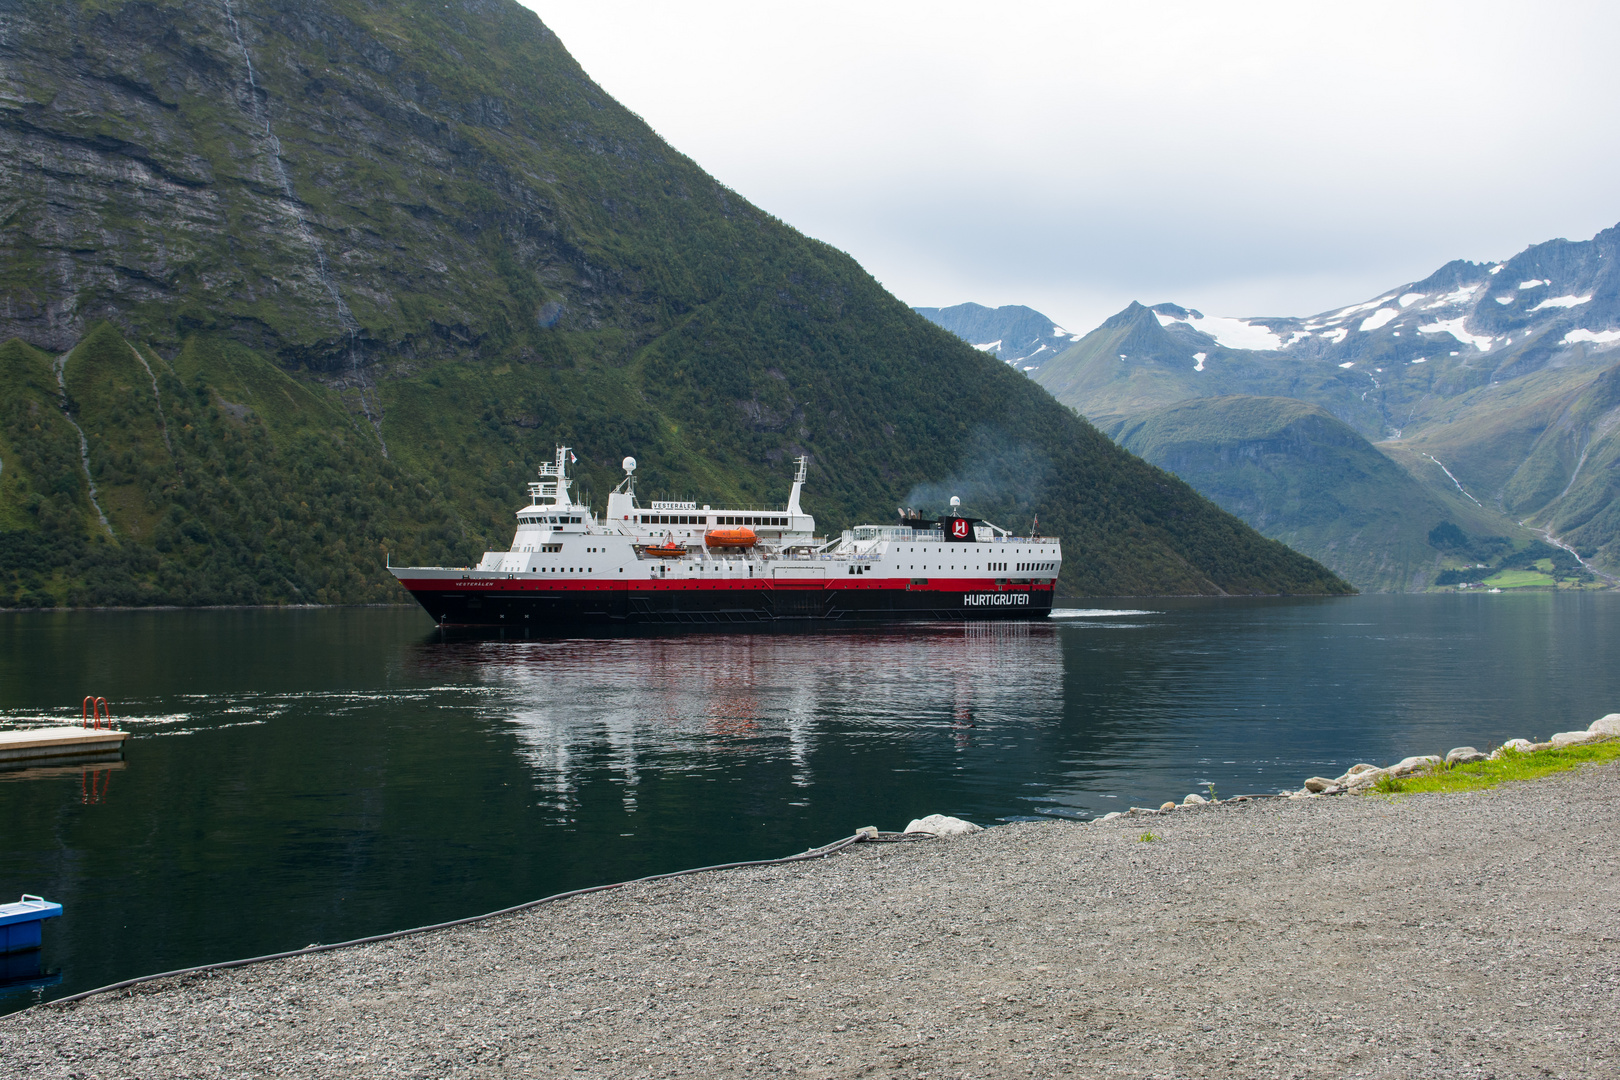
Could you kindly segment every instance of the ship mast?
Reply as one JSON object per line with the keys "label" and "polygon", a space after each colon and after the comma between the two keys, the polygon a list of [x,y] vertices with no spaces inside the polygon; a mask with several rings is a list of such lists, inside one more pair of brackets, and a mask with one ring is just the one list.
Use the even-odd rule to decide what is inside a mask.
{"label": "ship mast", "polygon": [[544,506],[549,509],[564,510],[574,509],[570,491],[572,481],[567,474],[568,465],[576,459],[568,446],[558,446],[554,462],[540,464],[538,472],[540,481],[528,483],[532,506]]}
{"label": "ship mast", "polygon": [[792,486],[786,512],[790,515],[799,515],[803,513],[800,506],[800,494],[807,475],[808,455],[801,455],[796,460],[796,472]]}

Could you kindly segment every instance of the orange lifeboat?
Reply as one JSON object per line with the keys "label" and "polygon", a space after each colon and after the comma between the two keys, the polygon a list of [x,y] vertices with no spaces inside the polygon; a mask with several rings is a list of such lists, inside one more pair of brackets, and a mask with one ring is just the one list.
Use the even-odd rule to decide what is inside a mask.
{"label": "orange lifeboat", "polygon": [[705,545],[710,548],[751,548],[757,543],[757,537],[753,530],[745,527],[709,530],[705,535]]}
{"label": "orange lifeboat", "polygon": [[647,556],[662,558],[678,558],[683,557],[688,553],[684,545],[677,544],[672,540],[662,545],[645,545],[640,548],[643,554]]}

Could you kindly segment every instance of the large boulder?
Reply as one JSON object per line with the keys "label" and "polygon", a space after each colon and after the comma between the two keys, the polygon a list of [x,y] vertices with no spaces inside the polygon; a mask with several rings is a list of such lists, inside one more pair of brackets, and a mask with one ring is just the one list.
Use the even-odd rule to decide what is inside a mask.
{"label": "large boulder", "polygon": [[1372,788],[1385,776],[1393,775],[1393,770],[1389,769],[1371,768],[1350,776],[1346,781],[1347,788],[1353,794],[1362,793]]}
{"label": "large boulder", "polygon": [[1445,757],[1445,764],[1468,764],[1487,760],[1487,755],[1470,746],[1451,749]]}
{"label": "large boulder", "polygon": [[1592,723],[1588,728],[1589,732],[1606,736],[1620,736],[1620,713],[1610,713]]}
{"label": "large boulder", "polygon": [[939,837],[952,837],[968,835],[982,831],[982,827],[958,818],[937,814],[933,814],[920,819],[914,819],[906,826],[905,833],[927,833]]}
{"label": "large boulder", "polygon": [[1494,760],[1499,759],[1509,753],[1529,753],[1535,748],[1535,744],[1526,739],[1520,738],[1508,740],[1490,754],[1490,759]]}
{"label": "large boulder", "polygon": [[1392,775],[1405,776],[1442,763],[1442,759],[1436,755],[1409,756],[1388,770]]}
{"label": "large boulder", "polygon": [[1554,733],[1551,737],[1551,747],[1556,748],[1578,745],[1599,740],[1607,737],[1603,734],[1586,730]]}

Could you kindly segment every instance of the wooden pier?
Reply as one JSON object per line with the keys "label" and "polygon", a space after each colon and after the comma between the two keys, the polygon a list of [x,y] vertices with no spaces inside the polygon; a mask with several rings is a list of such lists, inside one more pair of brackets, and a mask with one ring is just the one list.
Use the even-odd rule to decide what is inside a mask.
{"label": "wooden pier", "polygon": [[0,731],[0,768],[81,758],[100,757],[120,753],[129,732],[64,725],[42,728]]}

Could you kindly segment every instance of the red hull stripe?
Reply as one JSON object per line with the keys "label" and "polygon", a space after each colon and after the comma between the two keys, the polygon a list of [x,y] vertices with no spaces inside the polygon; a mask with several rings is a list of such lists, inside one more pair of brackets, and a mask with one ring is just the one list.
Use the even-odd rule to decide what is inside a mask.
{"label": "red hull stripe", "polygon": [[[573,591],[714,591],[719,592],[786,591],[877,591],[924,592],[999,591],[995,579],[930,579],[927,584],[911,584],[908,579],[834,579],[822,582],[780,581],[749,579],[740,581],[574,580],[548,578],[436,579],[399,579],[410,592],[540,592],[551,593]],[[1002,592],[1031,592],[1052,591],[1052,585],[1001,585]]]}

